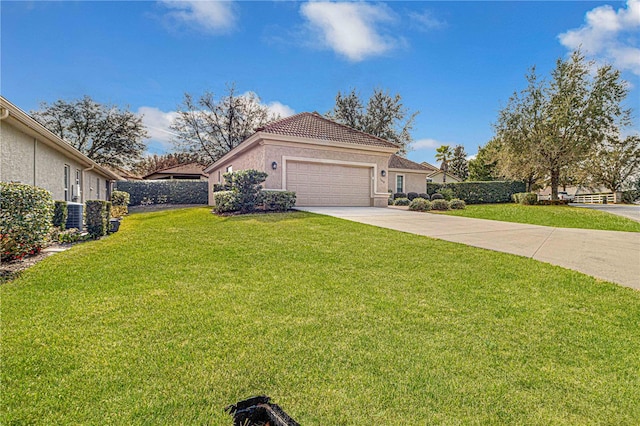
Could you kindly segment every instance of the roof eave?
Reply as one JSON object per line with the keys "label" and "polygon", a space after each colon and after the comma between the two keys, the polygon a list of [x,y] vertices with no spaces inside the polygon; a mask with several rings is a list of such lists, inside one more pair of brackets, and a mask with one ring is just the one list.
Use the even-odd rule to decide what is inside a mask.
{"label": "roof eave", "polygon": [[78,150],[42,125],[25,112],[13,104],[4,97],[0,96],[0,107],[7,110],[10,114],[3,120],[14,120],[24,128],[28,129],[31,134],[47,145],[72,157],[84,165],[98,171],[103,175],[113,180],[123,180],[123,178],[115,173],[101,166],[97,163],[89,158]]}

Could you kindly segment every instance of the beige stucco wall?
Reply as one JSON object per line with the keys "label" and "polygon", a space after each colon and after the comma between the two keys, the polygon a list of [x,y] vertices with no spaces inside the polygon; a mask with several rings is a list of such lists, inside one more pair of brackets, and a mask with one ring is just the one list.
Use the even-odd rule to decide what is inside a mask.
{"label": "beige stucco wall", "polygon": [[13,181],[34,185],[34,152],[35,142],[33,138],[21,132],[13,126],[9,125],[4,121],[0,121],[0,181],[9,182]]}
{"label": "beige stucco wall", "polygon": [[[268,173],[267,179],[263,185],[265,189],[286,190],[286,184],[283,185],[283,175],[286,171],[286,161],[315,160],[338,163],[348,165],[352,163],[365,164],[375,170],[375,189],[377,193],[373,195],[372,205],[379,207],[386,207],[388,196],[388,176],[382,177],[380,172],[387,169],[390,153],[347,148],[332,146],[324,146],[282,141],[270,139],[255,145],[237,157],[223,163],[211,171],[209,176],[209,204],[213,206],[213,184],[218,182],[218,171],[222,175],[230,164],[234,171],[251,168],[264,171]],[[277,170],[273,170],[271,164],[277,161]]]}
{"label": "beige stucco wall", "polygon": [[[270,189],[284,189],[282,182],[282,176],[284,161],[285,157],[325,160],[333,160],[342,162],[372,164],[376,166],[377,172],[377,186],[378,192],[386,192],[387,184],[387,177],[382,177],[379,171],[387,169],[388,161],[390,154],[382,153],[371,151],[362,151],[329,146],[325,147],[313,146],[315,145],[304,146],[283,142],[269,141],[265,146],[265,161],[264,166],[269,175],[265,184],[265,188]],[[278,162],[278,170],[274,172],[271,168],[272,161]]]}
{"label": "beige stucco wall", "polygon": [[71,172],[71,185],[75,185],[75,172],[77,168],[83,176],[82,183],[82,202],[91,199],[98,199],[97,180],[99,176],[101,186],[99,199],[107,199],[107,186],[105,178],[91,171],[81,172],[86,167],[35,138],[26,134],[6,121],[0,121],[0,181],[25,183],[46,189],[51,192],[54,200],[64,200],[64,166],[69,164]]}
{"label": "beige stucco wall", "polygon": [[[437,173],[437,174],[429,176],[432,180],[433,183],[443,183],[444,173],[440,172]],[[447,175],[446,179],[447,183],[458,182],[462,181],[448,174]]]}
{"label": "beige stucco wall", "polygon": [[421,193],[426,193],[426,173],[420,173],[409,171],[398,171],[393,169],[389,171],[389,181],[388,190],[391,190],[394,194],[396,191],[396,176],[400,174],[400,175],[404,175],[404,193],[412,192]]}
{"label": "beige stucco wall", "polygon": [[246,150],[228,161],[224,162],[210,172],[208,182],[208,195],[209,205],[214,205],[213,192],[213,185],[219,183],[224,183],[224,178],[223,176],[229,166],[231,166],[233,171],[252,169],[263,171],[266,170],[264,164],[264,147],[258,144]]}

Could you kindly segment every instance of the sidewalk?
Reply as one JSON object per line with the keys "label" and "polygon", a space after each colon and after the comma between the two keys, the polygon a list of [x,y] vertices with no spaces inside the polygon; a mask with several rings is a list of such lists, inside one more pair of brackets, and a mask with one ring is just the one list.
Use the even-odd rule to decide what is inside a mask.
{"label": "sidewalk", "polygon": [[413,212],[391,208],[343,207],[305,207],[297,209],[396,230],[523,256],[571,269],[602,279],[640,290],[640,233],[561,228],[449,216],[434,214]]}

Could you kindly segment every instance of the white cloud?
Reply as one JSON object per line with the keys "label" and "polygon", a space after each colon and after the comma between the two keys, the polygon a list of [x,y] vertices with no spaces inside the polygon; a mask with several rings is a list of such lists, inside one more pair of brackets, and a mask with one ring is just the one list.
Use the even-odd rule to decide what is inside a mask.
{"label": "white cloud", "polygon": [[558,36],[561,44],[569,49],[574,50],[580,48],[590,56],[610,62],[615,66],[624,70],[629,70],[635,74],[640,75],[640,49],[638,45],[638,31],[640,27],[640,0],[628,0],[626,6],[615,11],[610,5],[599,6],[586,13],[584,25],[580,28],[568,30]]}
{"label": "white cloud", "polygon": [[143,123],[147,129],[149,136],[148,140],[155,141],[161,144],[165,148],[170,150],[173,146],[171,140],[174,133],[171,131],[170,126],[174,119],[177,117],[178,113],[174,111],[164,112],[157,108],[153,107],[143,106],[138,109],[136,113],[143,115]]}
{"label": "white cloud", "polygon": [[274,114],[278,115],[282,118],[286,118],[295,114],[295,110],[288,106],[276,101],[266,104],[266,105],[270,112]]}
{"label": "white cloud", "polygon": [[419,29],[427,31],[430,30],[435,30],[445,28],[447,25],[446,21],[441,20],[435,17],[432,12],[426,10],[422,13],[414,12],[410,12],[408,17],[412,20],[413,25]]}
{"label": "white cloud", "polygon": [[168,18],[178,24],[182,24],[201,31],[214,34],[227,33],[231,31],[235,28],[237,21],[235,6],[232,1],[171,0],[161,0],[160,3],[171,10],[167,14]]}
{"label": "white cloud", "polygon": [[332,49],[337,53],[354,62],[362,61],[366,58],[383,54],[398,45],[400,40],[382,32],[381,24],[395,21],[395,16],[389,8],[382,4],[373,4],[361,2],[336,3],[332,2],[310,2],[302,4],[300,9],[301,13],[308,21],[309,25],[313,31],[320,39],[321,44]]}
{"label": "white cloud", "polygon": [[455,146],[457,144],[450,142],[444,142],[433,139],[427,138],[423,138],[425,139],[420,139],[416,140],[411,144],[410,148],[414,150],[420,150],[435,149],[443,145]]}

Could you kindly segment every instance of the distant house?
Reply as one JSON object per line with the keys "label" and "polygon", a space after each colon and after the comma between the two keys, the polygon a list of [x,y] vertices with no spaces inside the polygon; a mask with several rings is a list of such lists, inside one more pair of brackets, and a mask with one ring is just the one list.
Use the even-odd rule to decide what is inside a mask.
{"label": "distant house", "polygon": [[407,193],[411,192],[422,193],[426,193],[426,184],[430,175],[438,171],[436,168],[426,163],[420,164],[394,154],[392,154],[389,160],[388,165],[389,177],[388,182],[389,186],[388,189],[393,193]]}
{"label": "distant house", "polygon": [[204,171],[205,167],[195,163],[191,163],[187,164],[174,166],[145,175],[142,179],[147,180],[181,179],[202,180],[208,180],[208,175]]}
{"label": "distant house", "polygon": [[134,180],[142,180],[142,177],[139,176],[131,172],[120,167],[112,166],[107,166],[106,168],[120,176],[123,180],[133,181]]}
{"label": "distant house", "polygon": [[98,164],[43,126],[25,112],[0,95],[0,181],[25,183],[43,188],[51,192],[55,200],[84,203],[88,199],[109,200],[113,181],[121,179],[119,175]]}
{"label": "distant house", "polygon": [[[429,174],[427,178],[427,182],[440,183],[444,183],[444,177],[445,173],[440,169],[426,162],[420,163],[425,166],[430,167],[434,170],[431,174]],[[461,182],[464,180],[459,177],[453,174],[446,172],[446,182],[449,183]]]}

